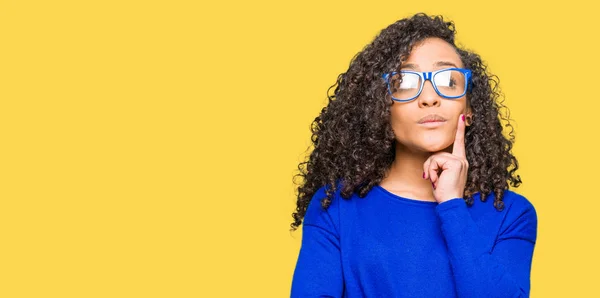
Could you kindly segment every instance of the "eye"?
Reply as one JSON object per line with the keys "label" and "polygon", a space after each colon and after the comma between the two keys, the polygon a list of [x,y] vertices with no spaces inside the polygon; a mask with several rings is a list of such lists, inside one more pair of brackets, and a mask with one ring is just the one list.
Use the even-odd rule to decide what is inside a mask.
{"label": "eye", "polygon": [[450,82],[449,80],[448,86],[454,88],[456,84],[455,80],[454,79],[450,79]]}

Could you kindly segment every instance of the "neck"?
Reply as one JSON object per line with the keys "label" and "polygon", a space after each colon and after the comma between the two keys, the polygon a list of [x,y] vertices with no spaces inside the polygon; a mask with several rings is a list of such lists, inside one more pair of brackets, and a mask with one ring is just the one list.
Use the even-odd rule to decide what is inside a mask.
{"label": "neck", "polygon": [[431,181],[423,179],[423,166],[426,160],[433,154],[432,152],[420,151],[409,148],[398,142],[396,144],[395,159],[387,173],[381,184],[385,184],[389,189],[409,189],[416,194],[423,196],[432,195],[432,188]]}

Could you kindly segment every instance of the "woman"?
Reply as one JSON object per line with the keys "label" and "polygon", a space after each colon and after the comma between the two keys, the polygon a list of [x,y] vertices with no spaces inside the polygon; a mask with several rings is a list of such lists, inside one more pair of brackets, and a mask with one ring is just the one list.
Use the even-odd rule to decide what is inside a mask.
{"label": "woman", "polygon": [[307,160],[299,166],[302,182],[298,188],[298,200],[292,230],[303,224],[302,244],[294,274],[291,293],[292,297],[528,297],[530,290],[530,272],[537,230],[536,210],[526,198],[508,189],[509,183],[516,188],[522,182],[516,172],[519,163],[511,153],[513,138],[511,124],[508,140],[502,133],[501,120],[510,120],[499,112],[503,107],[498,101],[497,79],[489,74],[479,55],[456,46],[454,24],[439,17],[418,14],[398,21],[386,28],[352,60],[348,71],[339,76],[327,106],[312,124],[314,149]]}

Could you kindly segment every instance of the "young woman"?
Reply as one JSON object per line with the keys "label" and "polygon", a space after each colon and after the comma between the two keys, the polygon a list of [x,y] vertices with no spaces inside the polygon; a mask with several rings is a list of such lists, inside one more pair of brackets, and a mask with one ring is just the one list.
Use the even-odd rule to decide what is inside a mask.
{"label": "young woman", "polygon": [[294,273],[291,291],[291,297],[528,297],[530,290],[530,272],[537,230],[537,216],[533,205],[524,197],[508,189],[508,185],[519,187],[518,162],[511,152],[514,137],[510,125],[509,139],[503,135],[501,120],[510,120],[499,111],[505,107],[498,102],[497,80],[488,72],[479,55],[456,46],[454,24],[439,17],[417,14],[410,18],[399,20],[385,29],[353,59],[347,71],[338,77],[333,95],[312,126],[314,148],[307,161],[299,165],[302,181],[298,188],[297,210],[293,215],[292,231],[302,225],[302,244]]}

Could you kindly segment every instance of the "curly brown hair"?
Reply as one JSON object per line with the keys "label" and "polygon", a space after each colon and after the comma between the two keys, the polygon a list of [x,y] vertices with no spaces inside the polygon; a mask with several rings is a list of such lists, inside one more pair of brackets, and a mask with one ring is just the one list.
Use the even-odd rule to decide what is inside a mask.
{"label": "curly brown hair", "polygon": [[[495,207],[499,212],[504,208],[503,195],[509,184],[517,188],[521,183],[521,177],[515,174],[519,164],[511,152],[514,141],[513,128],[510,122],[508,109],[502,104],[498,78],[488,72],[487,67],[477,53],[458,47],[455,43],[455,27],[453,21],[445,21],[442,16],[430,16],[420,13],[408,18],[399,20],[385,28],[363,50],[353,57],[348,70],[338,76],[336,83],[328,89],[328,103],[311,124],[313,150],[305,161],[298,165],[299,174],[294,176],[297,187],[297,206],[293,216],[292,231],[297,229],[301,224],[310,201],[319,188],[326,186],[326,198],[320,198],[322,208],[328,208],[339,184],[341,197],[348,199],[355,193],[363,197],[382,180],[394,160],[396,141],[390,123],[390,108],[393,102],[387,95],[386,85],[382,79],[381,74],[399,69],[415,45],[427,38],[437,37],[454,46],[465,67],[472,71],[472,84],[467,94],[467,104],[471,107],[474,121],[465,131],[466,154],[469,165],[467,181],[463,197],[469,207],[473,205],[473,195],[479,191],[483,202],[493,190]],[[509,129],[507,136],[503,135],[502,120]],[[299,184],[295,178],[301,178]]]}

